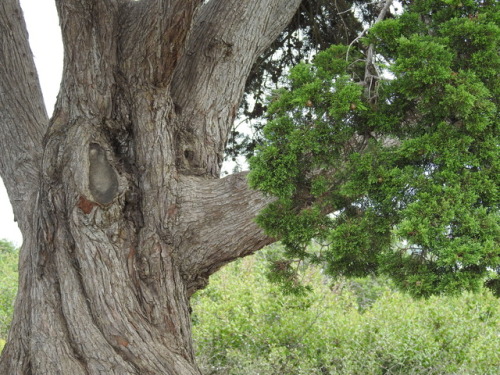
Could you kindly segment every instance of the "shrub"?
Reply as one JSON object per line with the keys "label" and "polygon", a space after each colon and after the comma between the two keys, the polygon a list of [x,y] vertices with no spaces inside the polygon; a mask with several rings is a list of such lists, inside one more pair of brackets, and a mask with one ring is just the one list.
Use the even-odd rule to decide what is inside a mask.
{"label": "shrub", "polygon": [[[0,338],[6,338],[12,317],[14,300],[17,292],[18,280],[17,263],[18,265],[18,251],[11,242],[0,240]],[[3,347],[1,341],[0,343],[0,347]]]}
{"label": "shrub", "polygon": [[325,277],[319,269],[308,268],[299,275],[311,286],[312,292],[297,295],[283,294],[280,287],[265,278],[267,270],[263,255],[259,254],[228,266],[212,277],[209,286],[193,298],[194,338],[200,364],[205,374],[232,375],[256,374],[267,375],[305,374],[309,375],[340,374],[378,375],[383,374],[496,374],[500,365],[500,301],[485,290],[478,294],[467,293],[456,297],[439,296],[417,300],[394,290],[388,281],[376,279],[332,280]]}

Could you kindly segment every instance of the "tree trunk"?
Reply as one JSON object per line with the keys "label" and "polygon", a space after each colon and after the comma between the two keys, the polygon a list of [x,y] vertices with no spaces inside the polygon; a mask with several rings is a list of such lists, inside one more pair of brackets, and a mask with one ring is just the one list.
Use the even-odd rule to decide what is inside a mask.
{"label": "tree trunk", "polygon": [[202,5],[200,0],[56,0],[65,48],[65,60],[61,87],[53,117],[47,118],[18,0],[2,0],[0,11],[0,169],[24,238],[20,259],[20,282],[13,323],[0,363],[0,374],[170,374],[174,375],[199,374],[192,347],[189,297],[206,284],[209,276],[227,262],[249,254],[271,242],[252,221],[255,215],[269,200],[246,187],[245,173],[219,179],[223,152],[251,66],[261,52],[278,36],[298,7],[300,0],[211,0]]}

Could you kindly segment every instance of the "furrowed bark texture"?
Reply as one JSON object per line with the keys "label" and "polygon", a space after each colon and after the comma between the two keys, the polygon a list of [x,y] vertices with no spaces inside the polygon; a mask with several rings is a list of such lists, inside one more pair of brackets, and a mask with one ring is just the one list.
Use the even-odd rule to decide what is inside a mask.
{"label": "furrowed bark texture", "polygon": [[223,265],[273,242],[252,221],[258,211],[269,201],[247,187],[245,173],[219,178],[223,152],[251,66],[262,51],[278,36],[298,7],[300,0],[211,0],[204,5],[201,0],[56,0],[65,49],[65,60],[61,87],[53,117],[47,118],[18,0],[2,0],[0,7],[0,169],[24,237],[20,260],[20,284],[11,331],[0,361],[0,374],[169,374],[176,375],[199,374],[192,347],[189,297],[208,282],[208,277]]}

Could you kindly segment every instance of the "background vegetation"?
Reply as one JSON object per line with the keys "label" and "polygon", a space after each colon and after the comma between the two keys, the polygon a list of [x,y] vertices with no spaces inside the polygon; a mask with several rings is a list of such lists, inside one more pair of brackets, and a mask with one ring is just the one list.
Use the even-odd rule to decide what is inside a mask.
{"label": "background vegetation", "polygon": [[301,267],[300,280],[310,286],[312,291],[300,294],[285,294],[279,285],[268,281],[268,258],[275,248],[231,264],[212,277],[209,286],[194,297],[193,304],[194,335],[199,361],[205,374],[232,375],[261,374],[265,375],[330,374],[441,374],[497,374],[500,367],[500,301],[484,288],[479,294],[465,293],[459,296],[436,296],[425,299],[414,299],[395,290],[388,280],[381,278],[330,279],[317,268]]}
{"label": "background vegetation", "polygon": [[0,351],[4,346],[13,312],[13,305],[15,296],[17,291],[18,279],[17,267],[18,261],[18,251],[11,242],[0,240]]}

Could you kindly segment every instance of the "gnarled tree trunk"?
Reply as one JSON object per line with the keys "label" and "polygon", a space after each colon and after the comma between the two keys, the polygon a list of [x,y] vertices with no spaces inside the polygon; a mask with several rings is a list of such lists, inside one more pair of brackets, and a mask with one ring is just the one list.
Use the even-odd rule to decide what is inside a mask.
{"label": "gnarled tree trunk", "polygon": [[254,215],[267,203],[264,197],[248,189],[244,173],[219,179],[224,148],[253,62],[287,24],[301,0],[211,0],[202,4],[202,0],[56,0],[61,23],[65,55],[63,78],[54,116],[47,118],[18,0],[1,0],[0,13],[0,169],[24,238],[20,262],[20,285],[11,332],[0,361],[0,374],[122,374],[199,374],[192,349],[189,297],[207,282],[209,275],[231,260],[252,253],[271,241],[253,222]]}

